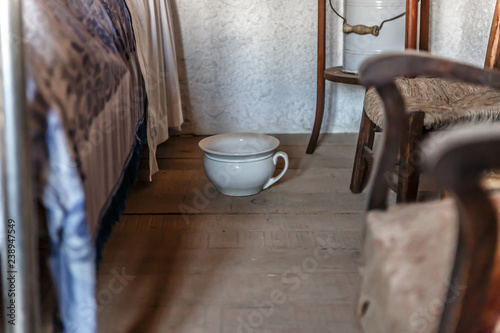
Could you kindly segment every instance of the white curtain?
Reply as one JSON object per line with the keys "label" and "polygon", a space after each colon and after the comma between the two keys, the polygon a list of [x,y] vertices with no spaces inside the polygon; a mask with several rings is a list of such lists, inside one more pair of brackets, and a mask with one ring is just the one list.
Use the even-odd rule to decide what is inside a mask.
{"label": "white curtain", "polygon": [[148,110],[147,137],[149,149],[149,156],[150,178],[158,169],[156,158],[156,146],[168,139],[168,127],[179,129],[183,121],[174,38],[171,8],[168,0],[126,0],[131,16],[138,48],[139,61],[145,81],[147,95],[149,103]]}

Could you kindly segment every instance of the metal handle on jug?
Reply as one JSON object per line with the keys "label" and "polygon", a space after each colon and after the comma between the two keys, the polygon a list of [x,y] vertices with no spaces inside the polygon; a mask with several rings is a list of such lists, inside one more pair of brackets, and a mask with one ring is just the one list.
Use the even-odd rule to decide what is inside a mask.
{"label": "metal handle on jug", "polygon": [[353,33],[357,34],[362,35],[372,34],[374,36],[378,36],[379,34],[379,28],[377,25],[369,27],[370,26],[362,25],[356,25],[352,26],[347,23],[343,23],[343,32],[347,34],[349,33]]}
{"label": "metal handle on jug", "polygon": [[343,20],[343,33],[347,34],[351,33],[355,33],[360,35],[364,35],[371,34],[374,36],[378,36],[380,31],[385,23],[395,20],[405,15],[406,11],[398,15],[391,18],[385,20],[381,22],[380,26],[377,25],[369,27],[365,25],[356,25],[352,26],[348,24],[346,18],[339,14],[332,4],[332,0],[329,0],[330,7],[337,16]]}

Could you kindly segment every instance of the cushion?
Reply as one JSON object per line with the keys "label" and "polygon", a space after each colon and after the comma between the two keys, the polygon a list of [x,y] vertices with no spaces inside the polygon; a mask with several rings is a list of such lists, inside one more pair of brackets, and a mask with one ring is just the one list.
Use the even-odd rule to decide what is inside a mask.
{"label": "cushion", "polygon": [[[425,111],[424,126],[428,130],[446,127],[453,124],[490,121],[497,120],[500,116],[500,91],[490,88],[458,82],[454,82],[436,78],[416,78],[412,79],[400,78],[395,81],[405,101],[405,107],[407,111]],[[383,128],[384,118],[384,110],[382,100],[374,88],[370,88],[365,95],[364,104],[364,109],[368,117],[377,125]]]}
{"label": "cushion", "polygon": [[[372,333],[403,332],[436,332],[446,297],[446,292],[452,268],[457,236],[457,222],[458,216],[453,199],[449,198],[444,200],[425,203],[396,205],[391,207],[386,212],[376,211],[368,213],[364,257],[365,265],[361,268],[362,282],[357,311],[364,331]],[[465,288],[452,280],[453,289],[458,298]],[[500,194],[495,194],[493,198],[500,215]]]}

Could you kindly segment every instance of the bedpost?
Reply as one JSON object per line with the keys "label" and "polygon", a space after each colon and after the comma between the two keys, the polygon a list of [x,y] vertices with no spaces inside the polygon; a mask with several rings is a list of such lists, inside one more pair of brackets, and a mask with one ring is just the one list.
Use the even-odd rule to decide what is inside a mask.
{"label": "bedpost", "polygon": [[29,115],[26,106],[26,87],[24,67],[22,0],[0,0],[0,38],[1,74],[3,105],[0,116],[0,150],[1,160],[0,164],[2,191],[0,195],[3,199],[2,216],[0,235],[2,280],[4,323],[4,333],[40,332],[40,317],[38,255],[38,227],[34,210],[34,196],[29,129]]}

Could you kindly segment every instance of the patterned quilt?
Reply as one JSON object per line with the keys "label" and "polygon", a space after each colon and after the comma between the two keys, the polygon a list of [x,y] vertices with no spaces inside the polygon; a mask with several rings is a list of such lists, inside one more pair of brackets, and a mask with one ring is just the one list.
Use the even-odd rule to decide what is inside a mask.
{"label": "patterned quilt", "polygon": [[100,221],[123,179],[124,171],[140,141],[136,134],[144,122],[146,99],[143,81],[136,54],[136,45],[128,10],[123,0],[24,0],[25,39],[28,77],[28,101],[33,114],[34,157],[36,161],[37,181],[40,197],[47,209],[48,225],[52,245],[50,263],[59,297],[61,317],[65,327],[65,332],[96,332],[95,277],[95,243]]}

